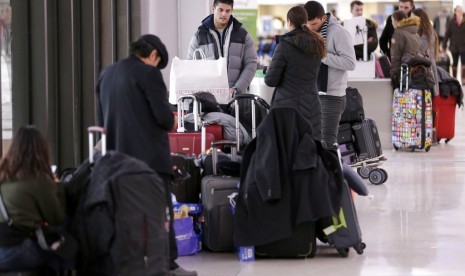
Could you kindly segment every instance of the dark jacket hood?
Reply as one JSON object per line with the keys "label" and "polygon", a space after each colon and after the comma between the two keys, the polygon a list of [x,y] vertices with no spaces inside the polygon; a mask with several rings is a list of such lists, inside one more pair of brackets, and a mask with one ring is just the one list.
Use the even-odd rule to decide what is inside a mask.
{"label": "dark jacket hood", "polygon": [[[215,15],[211,14],[202,20],[202,26],[198,27],[200,28],[204,27],[205,28],[213,30],[217,30],[216,29],[214,25],[214,16]],[[241,27],[243,25],[239,21],[232,16],[231,17],[226,28],[229,28],[232,23],[234,23],[233,26],[234,29]]]}
{"label": "dark jacket hood", "polygon": [[311,55],[309,56],[315,55],[316,51],[316,42],[314,37],[308,33],[306,32],[301,28],[298,28],[291,31],[277,38],[277,42],[285,41],[293,45],[301,51],[307,55]]}

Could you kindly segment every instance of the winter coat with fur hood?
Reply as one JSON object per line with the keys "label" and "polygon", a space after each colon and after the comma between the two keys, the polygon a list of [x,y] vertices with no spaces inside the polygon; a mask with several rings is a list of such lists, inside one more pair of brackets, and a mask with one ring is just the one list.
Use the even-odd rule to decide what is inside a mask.
{"label": "winter coat with fur hood", "polygon": [[420,49],[420,37],[418,34],[418,30],[420,23],[420,18],[416,16],[412,15],[412,16],[404,19],[398,22],[398,26],[395,30],[391,40],[391,70],[390,72],[392,77],[398,76],[401,66],[403,56],[404,57],[412,56],[418,54]]}

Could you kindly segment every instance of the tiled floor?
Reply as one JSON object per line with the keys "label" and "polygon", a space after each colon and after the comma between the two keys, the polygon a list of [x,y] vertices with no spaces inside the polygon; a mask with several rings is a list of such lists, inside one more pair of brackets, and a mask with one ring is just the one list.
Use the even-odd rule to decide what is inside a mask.
{"label": "tiled floor", "polygon": [[446,145],[443,141],[427,153],[419,151],[413,153],[405,152],[385,151],[388,161],[381,166],[388,171],[389,178],[385,184],[377,186],[369,184],[371,197],[357,197],[355,201],[363,234],[363,239],[367,246],[363,255],[358,255],[352,249],[348,258],[340,258],[335,250],[321,246],[314,259],[261,259],[250,262],[240,262],[234,253],[217,253],[203,252],[197,255],[179,258],[179,262],[184,268],[197,270],[200,275],[325,275],[439,275],[443,276],[458,275],[465,275],[465,125],[465,112],[458,108],[456,122],[456,137]]}

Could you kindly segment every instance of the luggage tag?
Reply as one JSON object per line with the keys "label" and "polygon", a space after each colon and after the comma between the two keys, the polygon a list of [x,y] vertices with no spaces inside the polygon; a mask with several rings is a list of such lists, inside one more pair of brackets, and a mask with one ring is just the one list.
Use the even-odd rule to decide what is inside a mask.
{"label": "luggage tag", "polygon": [[[344,213],[342,208],[341,207],[339,214],[339,221],[337,216],[334,216],[332,217],[333,223],[332,225],[323,229],[324,234],[327,236],[331,235],[332,234],[338,230],[339,228],[343,227],[347,228],[347,224],[346,222]],[[340,220],[340,223],[337,222],[339,222]]]}

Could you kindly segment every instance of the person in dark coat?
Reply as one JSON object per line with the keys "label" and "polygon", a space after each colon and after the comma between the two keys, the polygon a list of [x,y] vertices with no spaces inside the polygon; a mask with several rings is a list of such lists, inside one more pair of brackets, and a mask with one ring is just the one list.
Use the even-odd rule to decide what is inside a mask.
{"label": "person in dark coat", "polygon": [[[172,214],[172,205],[170,189],[170,182],[173,170],[170,157],[170,149],[168,133],[174,126],[174,116],[171,110],[171,106],[168,101],[168,93],[160,71],[168,65],[168,54],[165,46],[157,36],[148,34],[141,37],[131,44],[130,55],[126,58],[107,68],[102,72],[97,85],[98,116],[99,124],[105,127],[107,131],[107,150],[115,150],[129,155],[145,162],[164,180],[167,199],[170,211]],[[177,248],[171,219],[170,232],[170,275],[198,275],[193,271],[187,271],[178,266],[175,261],[177,257]]]}
{"label": "person in dark coat", "polygon": [[462,66],[461,71],[462,81],[462,85],[465,84],[465,18],[462,6],[457,6],[455,9],[454,15],[451,19],[445,36],[443,42],[442,47],[444,52],[446,51],[448,42],[449,42],[449,49],[452,55],[453,61],[452,69],[453,71],[453,77],[457,77],[458,67],[458,60],[460,56]]}
{"label": "person in dark coat", "polygon": [[[391,40],[394,33],[394,28],[392,24],[392,15],[391,15],[387,18],[385,26],[379,40],[379,45],[381,50],[383,54],[388,55],[386,56],[391,57],[390,48],[391,50]],[[411,15],[411,11],[415,8],[413,0],[399,0],[398,9],[403,11],[408,14],[409,17]]]}
{"label": "person in dark coat", "polygon": [[290,32],[280,37],[272,60],[265,76],[265,83],[271,87],[276,87],[275,93],[272,100],[271,108],[287,106],[296,108],[312,125],[314,138],[320,140],[321,138],[321,110],[317,87],[316,85],[321,59],[326,56],[326,50],[325,43],[321,36],[307,27],[307,14],[305,9],[300,6],[295,6],[288,11],[287,20]]}

